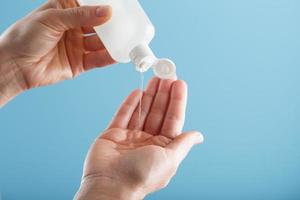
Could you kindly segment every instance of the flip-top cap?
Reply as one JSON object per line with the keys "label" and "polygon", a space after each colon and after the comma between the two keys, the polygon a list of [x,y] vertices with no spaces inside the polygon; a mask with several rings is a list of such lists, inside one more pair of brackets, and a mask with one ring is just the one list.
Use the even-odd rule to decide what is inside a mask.
{"label": "flip-top cap", "polygon": [[176,73],[176,65],[171,60],[167,59],[159,59],[153,64],[153,68],[154,74],[158,77],[162,79],[175,79],[177,78]]}

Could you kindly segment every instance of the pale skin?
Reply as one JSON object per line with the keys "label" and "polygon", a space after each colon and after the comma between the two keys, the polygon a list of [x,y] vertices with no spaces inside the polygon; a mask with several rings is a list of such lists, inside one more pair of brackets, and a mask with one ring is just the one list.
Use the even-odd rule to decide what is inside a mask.
{"label": "pale skin", "polygon": [[[161,80],[154,78],[149,83],[146,89],[142,94],[142,112],[140,116],[139,107],[139,99],[141,92],[137,90],[131,93],[121,106],[116,114],[107,130],[96,140],[90,149],[85,164],[81,188],[75,198],[79,200],[88,199],[105,199],[111,199],[130,200],[143,199],[146,195],[163,188],[167,185],[176,172],[180,164],[194,145],[204,142],[201,134],[195,131],[182,133],[185,115],[187,95],[187,87],[184,81],[166,80]],[[113,182],[111,187],[106,186]]]}
{"label": "pale skin", "polygon": [[[109,126],[93,144],[90,149],[85,162],[81,185],[74,199],[83,200],[96,200],[100,199],[111,200],[117,199],[122,200],[131,200],[142,199],[149,194],[166,186],[174,175],[180,164],[194,145],[202,143],[204,137],[196,131],[181,133],[184,123],[187,98],[187,86],[185,82],[180,80],[161,80],[154,77],[149,83],[145,91],[133,91],[122,104]],[[104,24],[111,17],[112,9],[106,6],[90,7],[79,7],[75,0],[53,0],[46,3],[13,25],[0,36],[0,106],[3,106],[19,94],[30,89],[55,83],[72,78],[88,70],[113,64],[114,60],[110,57],[102,42],[94,33],[93,26]],[[139,103],[140,95],[142,95],[142,113],[139,112]],[[87,36],[83,34],[92,34]]]}
{"label": "pale skin", "polygon": [[[67,0],[50,0],[42,6],[14,24],[0,36],[0,107],[24,91],[29,89],[56,83],[64,80],[73,78],[88,70],[113,64],[114,60],[109,55],[100,39],[94,33],[93,26],[101,25],[110,19],[112,11],[110,7],[101,6],[91,7],[78,7],[77,1]],[[84,34],[93,34],[89,36],[84,36]]]}

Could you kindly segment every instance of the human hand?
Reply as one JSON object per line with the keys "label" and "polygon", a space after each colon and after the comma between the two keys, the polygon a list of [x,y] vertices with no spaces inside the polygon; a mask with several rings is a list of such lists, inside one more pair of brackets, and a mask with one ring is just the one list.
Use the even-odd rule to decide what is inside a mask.
{"label": "human hand", "polygon": [[158,190],[166,186],[170,180],[175,174],[178,167],[193,146],[203,141],[203,136],[197,132],[193,132],[181,133],[184,124],[187,95],[187,87],[184,81],[162,80],[155,78],[151,80],[142,97],[141,115],[140,110],[139,101],[141,92],[137,90],[130,94],[118,111],[107,130],[95,141],[90,150],[86,159],[81,186],[75,198],[76,200],[110,199],[129,200],[138,199],[142,199],[148,194]]}
{"label": "human hand", "polygon": [[[101,25],[111,18],[111,8],[106,6],[90,7],[78,7],[76,0],[51,0],[13,25],[5,32],[0,36],[0,106],[18,94],[25,90],[58,82],[63,80],[72,78],[85,71],[98,67],[109,65],[114,63],[113,59],[109,55],[100,39],[94,33],[93,26]],[[84,36],[84,34],[89,34],[93,34],[89,36]]]}

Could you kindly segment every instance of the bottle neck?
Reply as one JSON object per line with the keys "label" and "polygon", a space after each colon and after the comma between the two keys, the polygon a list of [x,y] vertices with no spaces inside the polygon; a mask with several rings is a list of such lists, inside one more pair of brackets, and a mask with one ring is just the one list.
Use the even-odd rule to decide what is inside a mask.
{"label": "bottle neck", "polygon": [[141,72],[145,72],[150,69],[157,60],[157,59],[153,52],[149,46],[148,44],[141,44],[133,48],[133,49],[130,53],[130,58],[133,64],[135,64],[136,68],[137,71]]}

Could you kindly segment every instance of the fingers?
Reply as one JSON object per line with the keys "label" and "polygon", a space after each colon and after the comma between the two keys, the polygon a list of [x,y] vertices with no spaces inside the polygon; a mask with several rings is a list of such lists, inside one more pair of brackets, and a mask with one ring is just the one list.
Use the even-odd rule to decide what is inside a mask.
{"label": "fingers", "polygon": [[170,155],[174,157],[175,160],[178,165],[182,162],[189,152],[194,145],[198,144],[203,143],[204,139],[203,135],[201,133],[197,132],[186,132],[188,133],[184,133],[176,137],[166,148],[170,154]]}
{"label": "fingers", "polygon": [[180,80],[179,80],[175,82],[174,82],[172,86],[170,99],[167,112],[165,116],[162,128],[160,134],[169,138],[174,138],[179,135],[182,131],[183,125],[184,125],[186,108],[187,100],[187,86],[185,82]]}
{"label": "fingers", "polygon": [[140,111],[140,105],[137,107],[130,121],[128,128],[131,130],[143,130],[144,124],[147,116],[150,110],[152,103],[157,92],[158,87],[159,85],[160,79],[156,78],[154,78],[150,80],[148,85],[144,93],[143,92],[141,114]]}
{"label": "fingers", "polygon": [[83,6],[85,7],[80,7],[65,9],[50,9],[45,11],[44,14],[45,13],[42,17],[42,22],[49,27],[55,29],[56,31],[63,32],[70,29],[84,27],[88,27],[95,26],[103,24],[110,19],[111,15],[111,7],[107,6]]}
{"label": "fingers", "polygon": [[92,36],[88,36],[84,38],[84,47],[86,51],[95,51],[105,49],[104,45],[100,39],[97,35],[90,35]]}
{"label": "fingers", "polygon": [[150,111],[146,120],[145,125],[144,131],[151,134],[155,135],[159,134],[163,121],[168,106],[172,82],[173,84],[174,80],[161,80],[159,86],[159,87]]}
{"label": "fingers", "polygon": [[52,6],[51,1],[50,3],[49,1],[45,3],[40,6],[40,7],[33,11],[33,12],[37,12],[52,8]]}
{"label": "fingers", "polygon": [[115,128],[127,129],[128,125],[133,113],[138,105],[141,92],[140,90],[136,90],[132,92],[122,104],[121,106],[114,117],[108,129]]}
{"label": "fingers", "polygon": [[107,50],[104,49],[104,50],[95,51],[87,53],[84,56],[84,70],[90,70],[96,67],[102,67],[110,65],[115,63],[115,62],[111,57],[107,51]]}
{"label": "fingers", "polygon": [[90,27],[88,26],[86,27],[82,27],[82,30],[84,34],[92,34],[96,33],[95,29],[91,26]]}

